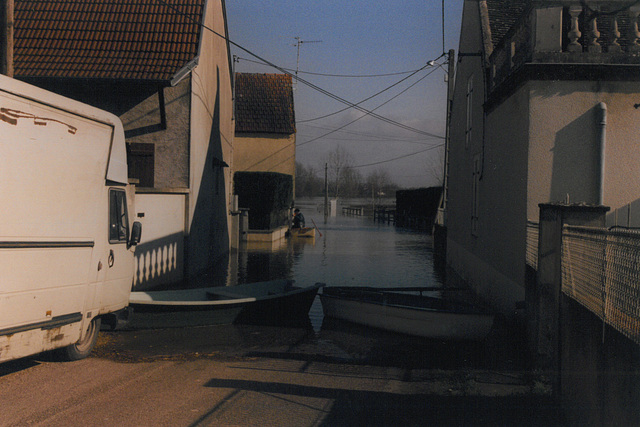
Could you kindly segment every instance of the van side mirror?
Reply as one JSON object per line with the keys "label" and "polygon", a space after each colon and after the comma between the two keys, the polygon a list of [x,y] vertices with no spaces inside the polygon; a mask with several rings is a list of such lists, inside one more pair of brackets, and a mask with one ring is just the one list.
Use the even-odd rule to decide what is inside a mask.
{"label": "van side mirror", "polygon": [[128,244],[129,247],[137,245],[140,241],[141,240],[142,226],[140,222],[136,221],[132,224],[132,227],[130,237]]}

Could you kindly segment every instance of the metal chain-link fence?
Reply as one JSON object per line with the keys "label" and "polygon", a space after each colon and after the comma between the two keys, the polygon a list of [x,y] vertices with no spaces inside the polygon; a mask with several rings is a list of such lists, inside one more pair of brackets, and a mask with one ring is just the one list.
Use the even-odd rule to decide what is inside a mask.
{"label": "metal chain-link fence", "polygon": [[577,301],[599,317],[605,322],[640,345],[640,230],[616,229],[611,230],[585,227],[565,226],[563,230],[562,249],[562,292]]}

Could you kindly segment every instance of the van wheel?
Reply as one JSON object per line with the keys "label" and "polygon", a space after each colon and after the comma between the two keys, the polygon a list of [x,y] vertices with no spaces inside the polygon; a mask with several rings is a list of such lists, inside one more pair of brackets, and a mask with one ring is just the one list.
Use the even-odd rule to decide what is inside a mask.
{"label": "van wheel", "polygon": [[84,336],[74,344],[56,350],[56,355],[60,360],[71,361],[79,360],[85,358],[90,354],[96,343],[100,329],[101,323],[101,318],[94,318],[89,324]]}

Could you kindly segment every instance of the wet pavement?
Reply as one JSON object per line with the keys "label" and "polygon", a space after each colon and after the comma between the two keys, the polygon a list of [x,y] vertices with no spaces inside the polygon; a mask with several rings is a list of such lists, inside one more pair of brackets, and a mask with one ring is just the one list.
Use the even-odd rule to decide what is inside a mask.
{"label": "wet pavement", "polygon": [[[90,358],[73,363],[55,363],[41,356],[0,364],[0,426],[9,425],[149,425],[194,426],[208,425],[347,426],[355,425],[506,426],[563,426],[552,395],[550,374],[530,370],[520,329],[498,321],[489,337],[483,342],[451,342],[431,340],[390,333],[323,317],[318,297],[309,311],[309,318],[294,326],[227,325],[185,324],[171,328],[158,327],[135,312],[132,324],[118,331],[103,330]],[[293,279],[299,284],[323,282],[330,286],[359,285],[387,287],[444,285],[444,277],[433,269],[431,236],[372,223],[360,218],[331,217],[326,225],[316,216],[322,235],[311,242],[289,242],[271,250],[248,248],[229,264],[238,277],[221,277],[222,282],[242,283],[282,278]],[[303,210],[307,218],[314,217],[315,206],[311,203]]]}
{"label": "wet pavement", "polygon": [[[161,363],[166,362],[215,364],[235,369],[233,379],[219,377],[208,382],[209,387],[230,389],[237,393],[254,395],[255,403],[248,398],[242,400],[243,404],[257,404],[265,395],[279,397],[270,403],[284,410],[295,401],[296,408],[318,401],[325,402],[313,412],[313,416],[300,418],[293,425],[460,425],[548,426],[562,425],[552,394],[548,375],[530,370],[518,334],[506,325],[498,324],[484,342],[447,342],[405,336],[326,318],[317,332],[310,323],[294,327],[247,325],[225,325],[154,329],[133,329],[103,333],[92,357],[121,364]],[[215,411],[193,425],[215,425],[219,422],[235,425],[259,425],[255,418],[235,407],[223,417]],[[269,417],[264,425],[281,425]],[[261,376],[269,372],[268,381]]]}
{"label": "wet pavement", "polygon": [[52,362],[41,356],[0,364],[0,425],[19,425],[65,426],[79,423],[86,426],[118,425],[123,426],[159,425],[176,426],[386,426],[409,425],[450,426],[559,426],[563,424],[553,399],[548,374],[529,370],[520,333],[499,322],[484,342],[446,342],[395,334],[331,319],[323,319],[318,329],[310,320],[296,326],[220,325],[102,331],[93,355],[84,360],[67,363]]}

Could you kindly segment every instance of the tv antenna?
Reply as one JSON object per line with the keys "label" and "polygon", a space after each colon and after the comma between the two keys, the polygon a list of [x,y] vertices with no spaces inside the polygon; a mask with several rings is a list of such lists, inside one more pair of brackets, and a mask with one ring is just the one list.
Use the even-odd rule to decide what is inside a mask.
{"label": "tv antenna", "polygon": [[321,40],[303,40],[298,36],[294,37],[297,43],[292,46],[298,47],[297,48],[297,57],[296,61],[295,82],[297,85],[299,67],[300,49],[301,45],[304,43],[320,43],[323,41]]}

